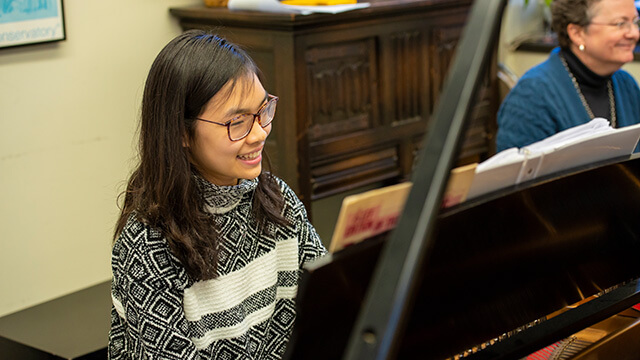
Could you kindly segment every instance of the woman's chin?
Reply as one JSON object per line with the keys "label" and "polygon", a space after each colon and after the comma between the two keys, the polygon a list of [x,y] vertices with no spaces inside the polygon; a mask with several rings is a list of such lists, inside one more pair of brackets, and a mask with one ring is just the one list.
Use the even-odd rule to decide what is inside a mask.
{"label": "woman's chin", "polygon": [[260,166],[250,171],[246,172],[245,174],[245,178],[248,179],[254,179],[258,177],[261,173],[261,166]]}
{"label": "woman's chin", "polygon": [[635,47],[633,46],[627,46],[625,47],[620,49],[620,52],[618,58],[622,61],[620,62],[626,63],[630,62],[634,60],[634,51]]}

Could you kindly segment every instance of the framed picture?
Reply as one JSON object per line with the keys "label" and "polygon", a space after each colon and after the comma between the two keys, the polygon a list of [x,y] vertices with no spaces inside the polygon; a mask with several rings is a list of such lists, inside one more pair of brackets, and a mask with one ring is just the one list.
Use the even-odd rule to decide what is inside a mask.
{"label": "framed picture", "polygon": [[64,22],[63,5],[62,0],[0,0],[0,48],[33,44],[47,42],[60,41],[66,38]]}

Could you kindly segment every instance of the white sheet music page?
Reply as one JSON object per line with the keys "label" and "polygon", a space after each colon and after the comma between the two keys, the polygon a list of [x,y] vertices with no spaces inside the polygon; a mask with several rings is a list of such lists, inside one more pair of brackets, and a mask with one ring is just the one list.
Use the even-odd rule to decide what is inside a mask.
{"label": "white sheet music page", "polygon": [[587,123],[565,130],[533,144],[520,148],[509,148],[497,154],[478,165],[476,169],[476,173],[468,195],[469,199],[497,190],[544,176],[553,174],[566,170],[605,160],[632,154],[640,137],[640,124],[619,128],[612,128],[608,120],[601,118],[596,118]]}
{"label": "white sheet music page", "polygon": [[328,13],[333,14],[369,7],[370,3],[358,3],[352,4],[330,5],[309,6],[297,5],[285,5],[276,0],[229,0],[227,6],[231,10],[245,10],[266,12],[279,13],[292,13],[304,15],[308,15],[314,13]]}

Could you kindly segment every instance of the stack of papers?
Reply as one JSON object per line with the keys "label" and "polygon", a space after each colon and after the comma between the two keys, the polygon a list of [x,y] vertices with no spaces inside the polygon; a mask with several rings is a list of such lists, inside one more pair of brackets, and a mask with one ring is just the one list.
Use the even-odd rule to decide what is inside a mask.
{"label": "stack of papers", "polygon": [[328,13],[333,14],[369,7],[370,3],[359,3],[335,5],[319,5],[315,6],[299,5],[289,5],[283,4],[276,0],[229,0],[227,5],[230,10],[245,10],[278,13],[292,13],[304,15],[315,13]]}
{"label": "stack of papers", "polygon": [[476,166],[476,173],[467,197],[469,199],[497,190],[565,170],[605,160],[632,154],[640,137],[640,124],[616,129],[611,127],[608,120],[601,118],[596,118],[588,123],[568,129],[538,142],[522,148],[510,148],[499,153]]}

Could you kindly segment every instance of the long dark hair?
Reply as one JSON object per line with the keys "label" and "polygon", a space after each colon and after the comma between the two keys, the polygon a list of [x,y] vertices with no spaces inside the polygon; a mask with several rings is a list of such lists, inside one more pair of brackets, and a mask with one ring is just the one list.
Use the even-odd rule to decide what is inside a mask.
{"label": "long dark hair", "polygon": [[[216,35],[198,30],[190,30],[175,38],[164,47],[155,59],[147,79],[143,95],[139,143],[139,163],[129,179],[120,216],[116,224],[114,240],[120,235],[132,213],[143,223],[160,229],[166,238],[173,253],[180,260],[190,276],[195,280],[214,279],[218,255],[218,236],[210,215],[204,209],[204,203],[193,175],[195,169],[189,161],[188,150],[182,145],[186,135],[191,141],[195,135],[194,118],[200,114],[207,102],[229,82],[233,85],[241,78],[258,73],[257,67],[250,57],[239,47]],[[263,169],[253,199],[254,215],[264,231],[268,228],[265,224],[269,221],[282,225],[288,222],[281,214],[284,200],[277,183],[271,175]]]}

